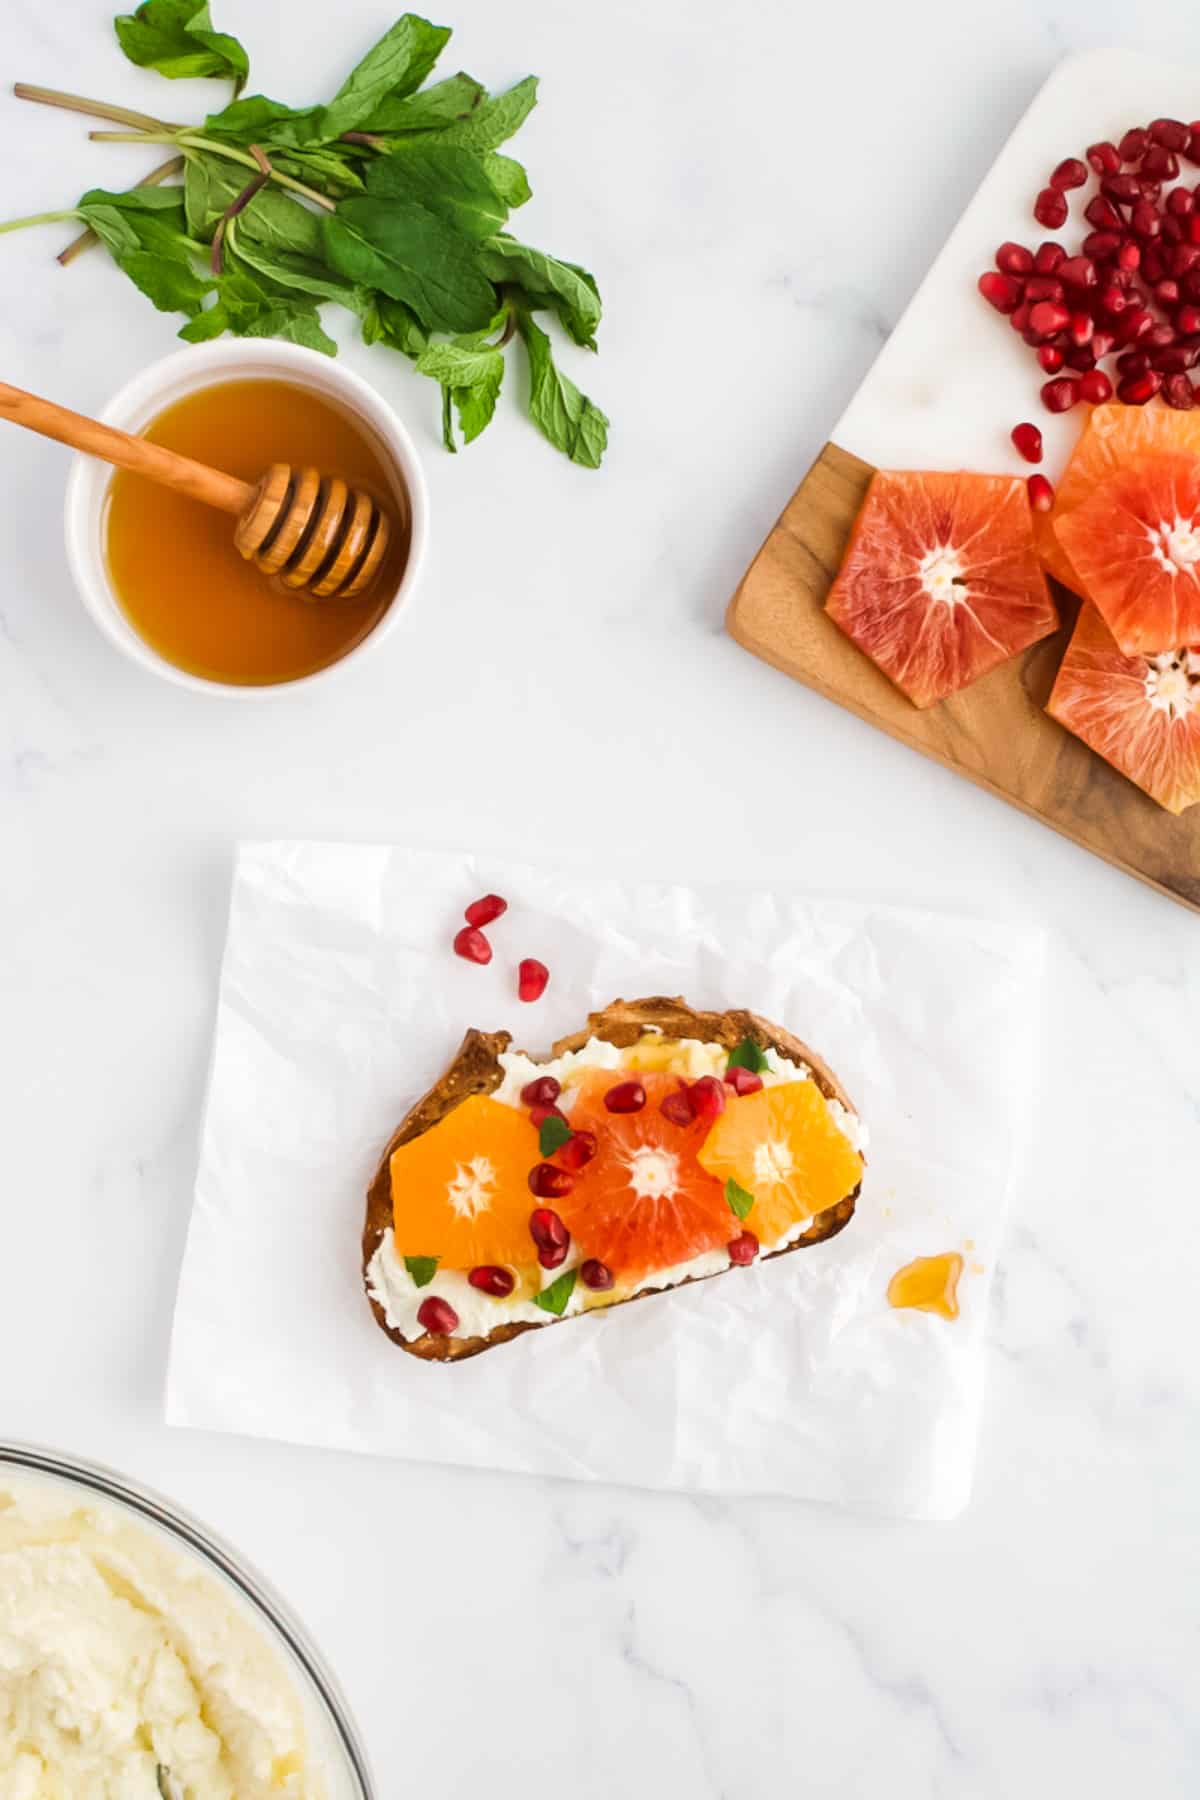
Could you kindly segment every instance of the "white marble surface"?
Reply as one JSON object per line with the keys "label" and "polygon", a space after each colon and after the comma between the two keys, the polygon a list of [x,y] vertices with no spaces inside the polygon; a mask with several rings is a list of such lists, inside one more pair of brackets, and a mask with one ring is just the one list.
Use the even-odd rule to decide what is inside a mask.
{"label": "white marble surface", "polygon": [[[603,9],[459,0],[457,58],[495,84],[535,69],[546,84],[523,143],[537,191],[521,229],[597,269],[610,311],[585,382],[614,418],[613,452],[599,477],[565,467],[514,417],[454,462],[438,451],[429,393],[391,360],[351,353],[413,423],[427,452],[436,525],[429,574],[404,632],[344,684],[262,709],[192,699],[125,666],[83,617],[63,567],[59,518],[66,461],[57,446],[0,434],[0,861],[3,1255],[0,1259],[0,1429],[106,1458],[177,1496],[231,1536],[291,1597],[333,1659],[360,1716],[386,1794],[681,1793],[747,1800],[789,1795],[1006,1800],[1016,1792],[1184,1798],[1200,1787],[1196,1705],[1200,1392],[1195,1295],[1200,1112],[1196,919],[757,664],[720,634],[730,590],[1035,87],[1065,51],[1116,40],[1200,63],[1200,28],[1183,0],[1142,11],[1101,1],[977,8],[941,0],[867,9],[612,3]],[[657,875],[728,875],[1016,914],[1054,932],[1037,1126],[990,1326],[990,1380],[976,1498],[959,1525],[901,1528],[785,1503],[718,1504],[362,1460],[166,1430],[160,1396],[172,1296],[187,1215],[233,841],[239,836],[305,835],[606,856]],[[173,341],[172,329],[94,255],[63,273],[54,230],[0,242],[0,372],[88,409]],[[388,18],[378,4],[220,0],[269,91],[314,97]],[[5,74],[138,102],[157,90],[114,55],[95,0],[9,0],[0,29]],[[138,155],[89,145],[75,121],[0,102],[0,212],[66,203],[95,180],[139,173]]]}

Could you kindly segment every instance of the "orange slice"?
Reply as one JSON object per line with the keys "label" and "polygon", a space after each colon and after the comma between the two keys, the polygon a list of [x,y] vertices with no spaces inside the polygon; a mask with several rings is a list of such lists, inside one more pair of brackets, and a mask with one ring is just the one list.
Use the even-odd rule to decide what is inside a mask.
{"label": "orange slice", "polygon": [[1177,450],[1200,456],[1200,412],[1182,412],[1155,401],[1143,408],[1113,402],[1095,408],[1058,483],[1054,507],[1048,514],[1033,514],[1035,538],[1040,556],[1049,572],[1078,594],[1083,592],[1081,580],[1057,531],[1058,522],[1082,503],[1100,483],[1143,453]]}
{"label": "orange slice", "polygon": [[665,1118],[658,1107],[666,1095],[679,1092],[680,1082],[668,1074],[649,1072],[640,1076],[646,1095],[646,1106],[636,1113],[610,1114],[602,1103],[605,1091],[628,1078],[623,1071],[589,1074],[581,1084],[570,1114],[572,1127],[595,1132],[598,1150],[558,1209],[585,1257],[599,1258],[623,1282],[691,1260],[702,1253],[726,1245],[741,1229],[725,1198],[723,1184],[702,1170],[696,1158],[708,1128],[705,1120],[684,1127]]}
{"label": "orange slice", "polygon": [[1020,479],[972,474],[876,472],[856,522],[842,566],[825,602],[828,615],[918,707],[926,707],[967,685],[1057,628],[1059,622],[1035,546],[1027,488]]}
{"label": "orange slice", "polygon": [[698,1155],[701,1166],[722,1183],[731,1178],[755,1200],[743,1224],[766,1246],[775,1243],[794,1226],[832,1207],[852,1192],[861,1179],[862,1161],[841,1132],[815,1082],[804,1080],[771,1087],[733,1101],[713,1126]]}
{"label": "orange slice", "polygon": [[1047,705],[1047,712],[1169,811],[1175,814],[1200,801],[1200,649],[1183,648],[1149,657],[1123,655],[1097,610],[1085,602]]}
{"label": "orange slice", "polygon": [[527,1223],[536,1204],[528,1185],[529,1172],[539,1159],[538,1135],[526,1113],[485,1096],[470,1096],[430,1129],[394,1150],[390,1164],[396,1250],[400,1256],[438,1257],[444,1267],[462,1270],[485,1264],[530,1264],[536,1257]]}
{"label": "orange slice", "polygon": [[1057,533],[1082,583],[1081,590],[1099,609],[1120,650],[1128,655],[1160,653],[1182,645],[1200,644],[1200,454],[1166,451],[1143,456],[1101,481],[1086,499],[1057,523]]}

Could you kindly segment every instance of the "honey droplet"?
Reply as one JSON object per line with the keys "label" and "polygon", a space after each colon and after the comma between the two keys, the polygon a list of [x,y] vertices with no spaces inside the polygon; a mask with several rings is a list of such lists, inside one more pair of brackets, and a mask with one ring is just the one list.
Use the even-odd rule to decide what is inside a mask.
{"label": "honey droplet", "polygon": [[947,1319],[958,1318],[957,1286],[964,1267],[962,1256],[954,1252],[916,1259],[897,1271],[888,1284],[887,1299],[893,1307],[928,1311]]}

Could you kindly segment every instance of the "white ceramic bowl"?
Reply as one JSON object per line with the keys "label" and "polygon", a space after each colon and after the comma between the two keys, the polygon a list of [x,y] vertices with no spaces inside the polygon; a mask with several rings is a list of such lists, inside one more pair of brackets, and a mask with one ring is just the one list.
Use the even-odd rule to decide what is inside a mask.
{"label": "white ceramic bowl", "polygon": [[101,1465],[31,1445],[0,1443],[0,1485],[9,1477],[24,1478],[62,1491],[66,1508],[85,1503],[119,1512],[131,1523],[164,1539],[176,1555],[217,1581],[231,1604],[248,1617],[277,1655],[299,1697],[306,1718],[314,1764],[323,1779],[328,1800],[375,1800],[377,1793],[369,1771],[365,1749],[345,1699],[333,1675],[303,1627],[265,1580],[225,1543],[172,1502]]}
{"label": "white ceramic bowl", "polygon": [[313,673],[280,684],[244,685],[205,679],[177,667],[156,652],[135,630],[113,593],[104,553],[104,512],[112,468],[92,457],[77,456],[66,489],[65,532],[69,567],[86,608],[109,640],[136,664],[184,688],[241,699],[275,697],[326,682],[377,648],[398,625],[419,578],[428,531],[428,496],[419,460],[406,428],[372,387],[337,362],[315,351],[280,342],[256,339],[219,341],[180,350],[151,365],[127,384],[105,408],[101,419],[128,432],[139,433],[169,406],[201,388],[233,379],[283,379],[330,397],[367,428],[406,495],[412,518],[408,559],[395,597],[370,633],[337,661]]}

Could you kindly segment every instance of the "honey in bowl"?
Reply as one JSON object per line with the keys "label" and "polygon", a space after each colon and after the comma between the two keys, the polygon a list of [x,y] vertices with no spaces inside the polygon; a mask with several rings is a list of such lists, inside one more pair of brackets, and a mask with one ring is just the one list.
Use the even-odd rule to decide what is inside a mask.
{"label": "honey in bowl", "polygon": [[366,427],[331,398],[305,386],[279,380],[243,379],[204,386],[163,411],[142,434],[155,442],[253,483],[274,462],[313,466],[371,494],[385,508],[394,529],[380,572],[360,596],[318,599],[287,587],[279,577],[266,576],[237,552],[229,516],[125,470],[115,471],[106,501],[105,548],[109,578],[119,604],[137,634],[165,660],[197,677],[238,685],[271,685],[298,679],[336,662],[371,632],[394,598],[408,554],[409,512],[392,467]]}

